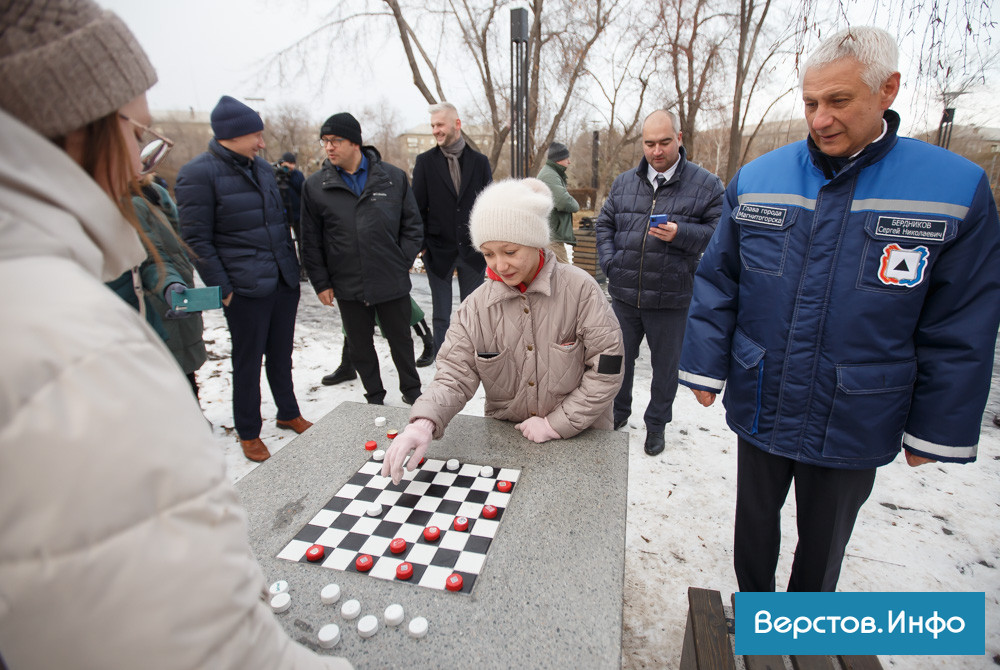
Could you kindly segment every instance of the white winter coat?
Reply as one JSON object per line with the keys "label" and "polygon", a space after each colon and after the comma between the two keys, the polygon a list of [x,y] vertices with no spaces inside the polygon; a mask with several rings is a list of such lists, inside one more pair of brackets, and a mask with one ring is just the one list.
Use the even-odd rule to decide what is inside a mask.
{"label": "white winter coat", "polygon": [[4,293],[0,332],[0,653],[9,668],[143,668],[350,668],[345,660],[319,657],[290,640],[260,597],[265,579],[248,545],[245,513],[227,479],[222,456],[180,370],[161,341],[135,311],[102,284],[142,261],[145,253],[135,233],[101,189],[57,147],[0,110],[0,285]]}

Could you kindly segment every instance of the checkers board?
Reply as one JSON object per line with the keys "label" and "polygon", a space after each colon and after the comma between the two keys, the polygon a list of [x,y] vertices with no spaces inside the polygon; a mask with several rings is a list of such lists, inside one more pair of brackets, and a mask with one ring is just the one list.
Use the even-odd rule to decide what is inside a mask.
{"label": "checkers board", "polygon": [[[462,593],[471,593],[517,484],[520,469],[500,468],[490,477],[482,477],[482,465],[462,463],[457,471],[448,471],[443,460],[429,458],[414,471],[405,470],[399,485],[380,475],[382,462],[368,460],[278,554],[277,558],[307,564],[306,551],[315,544],[325,548],[325,557],[315,565],[350,572],[360,572],[354,564],[358,556],[368,553],[375,563],[367,573],[370,577],[398,581],[395,568],[405,561],[413,566],[413,576],[404,582],[444,591],[446,579],[454,572],[463,577]],[[407,548],[403,553],[393,554],[389,543],[398,536],[406,540]],[[424,528],[435,525],[441,532],[438,541],[430,542],[423,537]],[[371,501],[382,504],[382,513],[375,518],[365,514]],[[468,530],[454,531],[453,520],[461,515],[468,519]],[[483,505],[494,505],[498,510],[494,519],[482,517]],[[514,486],[507,492],[497,491],[497,481],[508,481]]]}

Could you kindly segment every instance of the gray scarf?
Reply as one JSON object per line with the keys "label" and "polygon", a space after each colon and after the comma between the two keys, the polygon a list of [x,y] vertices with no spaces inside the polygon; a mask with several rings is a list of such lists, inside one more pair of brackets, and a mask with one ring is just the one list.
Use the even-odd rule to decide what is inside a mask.
{"label": "gray scarf", "polygon": [[449,145],[443,145],[440,147],[447,160],[449,172],[457,195],[460,191],[461,177],[459,162],[459,157],[466,146],[466,143],[463,136],[459,135],[458,139],[453,143]]}

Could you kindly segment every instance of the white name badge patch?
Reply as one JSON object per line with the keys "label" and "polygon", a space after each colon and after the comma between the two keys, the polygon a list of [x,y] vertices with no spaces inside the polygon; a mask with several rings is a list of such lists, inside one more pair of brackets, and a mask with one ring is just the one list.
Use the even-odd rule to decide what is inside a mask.
{"label": "white name badge patch", "polygon": [[915,286],[921,283],[925,275],[929,251],[927,247],[919,246],[913,249],[902,248],[897,244],[893,243],[884,247],[878,273],[878,278],[883,284],[907,287]]}
{"label": "white name badge patch", "polygon": [[875,229],[875,233],[882,236],[901,239],[937,241],[944,241],[947,230],[947,222],[943,220],[919,219],[885,216],[879,216]]}
{"label": "white name badge patch", "polygon": [[768,206],[753,204],[740,204],[734,211],[732,215],[734,219],[748,223],[779,227],[784,225],[787,215],[787,208],[782,207]]}

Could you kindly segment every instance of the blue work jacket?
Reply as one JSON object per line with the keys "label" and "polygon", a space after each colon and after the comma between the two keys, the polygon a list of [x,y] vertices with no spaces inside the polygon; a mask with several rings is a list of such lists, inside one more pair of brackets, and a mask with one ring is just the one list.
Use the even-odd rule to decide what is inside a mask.
{"label": "blue work jacket", "polygon": [[808,139],[779,149],[744,166],[727,188],[722,218],[698,269],[680,363],[680,382],[692,388],[719,393],[725,384],[726,421],[735,432],[764,451],[810,464],[853,469],[876,467],[892,461],[902,445],[914,454],[942,461],[970,462],[976,459],[980,425],[990,385],[994,345],[1000,320],[1000,225],[986,174],[979,166],[943,149],[896,135],[899,117],[889,110],[887,134],[834,175],[821,169],[825,159]]}

